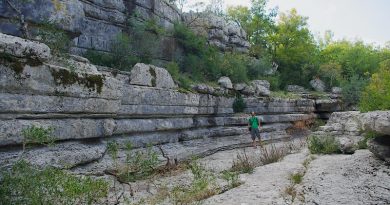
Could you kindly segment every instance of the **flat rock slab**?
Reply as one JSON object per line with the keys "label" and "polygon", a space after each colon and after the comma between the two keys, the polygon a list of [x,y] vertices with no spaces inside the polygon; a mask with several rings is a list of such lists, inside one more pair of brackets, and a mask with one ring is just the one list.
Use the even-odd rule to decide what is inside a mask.
{"label": "flat rock slab", "polygon": [[47,166],[51,166],[61,168],[71,168],[76,166],[82,164],[88,163],[97,160],[103,156],[106,150],[106,144],[102,142],[97,141],[93,142],[67,142],[63,143],[50,147],[46,147],[39,149],[27,149],[23,155],[21,150],[9,152],[10,151],[4,152],[0,151],[0,167],[7,167],[14,163],[16,160],[21,159],[25,160],[34,165],[42,167]]}
{"label": "flat rock slab", "polygon": [[374,155],[367,150],[358,150],[352,155],[326,155],[320,156],[310,163],[309,167],[302,183],[305,202],[297,202],[296,204],[319,204],[323,205],[340,204],[348,205],[381,204],[390,204],[390,170],[388,165],[374,157]]}
{"label": "flat rock slab", "polygon": [[205,200],[203,204],[215,205],[216,204],[232,205],[239,204],[247,205],[270,204],[280,204],[282,205],[287,204],[283,196],[283,191],[290,183],[289,178],[290,174],[303,169],[303,162],[309,153],[305,150],[304,151],[286,156],[282,161],[262,166],[256,168],[253,174],[247,175],[241,175],[241,179],[246,183],[238,187],[230,190],[222,194],[214,196]]}

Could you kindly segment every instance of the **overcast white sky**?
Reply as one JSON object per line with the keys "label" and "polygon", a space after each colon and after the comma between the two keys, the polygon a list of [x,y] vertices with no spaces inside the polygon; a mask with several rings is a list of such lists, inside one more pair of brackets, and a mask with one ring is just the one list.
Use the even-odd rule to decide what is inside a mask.
{"label": "overcast white sky", "polygon": [[[279,8],[279,12],[284,12],[296,7],[298,14],[309,17],[308,23],[312,32],[316,35],[322,35],[327,30],[333,31],[336,40],[337,39],[347,38],[349,40],[361,39],[367,43],[374,43],[378,45],[384,45],[386,41],[390,41],[390,0],[269,0],[268,6],[271,8],[278,6]],[[225,5],[239,5],[250,6],[250,0],[225,0]],[[196,0],[189,0],[192,2],[199,2]]]}

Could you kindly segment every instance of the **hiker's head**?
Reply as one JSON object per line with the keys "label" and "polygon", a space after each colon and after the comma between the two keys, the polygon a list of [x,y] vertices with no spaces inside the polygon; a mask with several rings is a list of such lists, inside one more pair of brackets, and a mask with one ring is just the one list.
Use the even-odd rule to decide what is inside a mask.
{"label": "hiker's head", "polygon": [[253,116],[255,116],[255,112],[252,111],[251,114]]}

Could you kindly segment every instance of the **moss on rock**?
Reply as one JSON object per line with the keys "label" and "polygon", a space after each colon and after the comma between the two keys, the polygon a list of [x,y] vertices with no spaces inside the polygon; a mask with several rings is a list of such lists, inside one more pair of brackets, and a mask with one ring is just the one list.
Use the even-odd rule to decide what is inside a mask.
{"label": "moss on rock", "polygon": [[51,72],[57,85],[64,85],[62,86],[71,85],[77,83],[80,85],[84,85],[84,87],[88,88],[91,90],[95,90],[99,93],[101,93],[103,86],[104,76],[100,75],[83,73],[84,74],[79,74],[75,72],[71,72],[71,71],[65,69],[55,70],[53,69]]}

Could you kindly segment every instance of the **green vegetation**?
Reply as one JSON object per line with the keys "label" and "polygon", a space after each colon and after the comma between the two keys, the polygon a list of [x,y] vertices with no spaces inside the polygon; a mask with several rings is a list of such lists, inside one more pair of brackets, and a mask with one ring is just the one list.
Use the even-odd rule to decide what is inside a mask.
{"label": "green vegetation", "polygon": [[12,204],[19,205],[29,204],[33,205],[44,204],[92,204],[99,203],[99,199],[106,197],[108,193],[108,183],[100,179],[94,179],[90,177],[78,177],[59,169],[48,167],[41,170],[31,165],[24,161],[19,161],[13,166],[11,170],[3,172],[0,181],[0,197],[1,199],[0,204]]}
{"label": "green vegetation", "polygon": [[364,134],[364,138],[360,141],[358,143],[358,149],[367,149],[367,143],[370,139],[374,139],[374,138],[379,136],[378,133],[377,133],[373,131],[369,131]]}
{"label": "green vegetation", "polygon": [[296,174],[291,174],[290,176],[290,180],[295,184],[300,184],[302,182],[304,174],[302,173],[294,173]]}
{"label": "green vegetation", "polygon": [[59,29],[54,22],[50,21],[46,21],[38,26],[36,34],[39,41],[43,42],[45,44],[50,48],[52,53],[59,55],[61,54],[68,53],[71,43],[71,41],[69,37],[64,30]]}
{"label": "green vegetation", "polygon": [[229,189],[234,188],[238,186],[242,184],[241,183],[239,180],[239,174],[237,172],[227,171],[223,171],[222,174],[222,178],[226,180],[228,183]]}
{"label": "green vegetation", "polygon": [[255,166],[256,166],[254,162],[250,159],[246,153],[245,148],[244,151],[241,153],[237,153],[236,157],[233,161],[233,164],[231,169],[230,170],[231,172],[244,173],[253,173]]}
{"label": "green vegetation", "polygon": [[339,144],[333,136],[325,136],[321,137],[315,136],[310,136],[308,139],[308,147],[311,153],[314,154],[324,154],[341,153],[340,149],[339,148]]}
{"label": "green vegetation", "polygon": [[326,123],[324,120],[316,118],[311,125],[310,128],[312,131],[317,131],[320,126],[324,126]]}
{"label": "green vegetation", "polygon": [[23,147],[25,150],[25,146],[29,144],[34,144],[49,145],[53,145],[56,139],[56,138],[52,136],[52,132],[55,130],[51,127],[46,128],[42,127],[38,127],[34,125],[31,126],[22,130],[23,142]]}
{"label": "green vegetation", "polygon": [[174,204],[190,204],[194,202],[200,201],[218,193],[219,191],[218,187],[215,184],[215,177],[210,172],[205,170],[197,161],[193,160],[189,165],[189,167],[193,175],[193,179],[190,185],[186,186],[177,186],[173,188],[172,193],[172,197]]}
{"label": "green vegetation", "polygon": [[131,69],[136,63],[141,61],[136,55],[135,57],[134,49],[132,45],[134,44],[134,39],[130,38],[128,34],[122,33],[116,37],[115,41],[111,44],[110,53],[101,52],[92,50],[89,50],[83,55],[87,58],[94,64],[99,65],[110,67],[117,69],[126,71],[130,71]]}
{"label": "green vegetation", "polygon": [[380,68],[377,73],[373,74],[368,85],[364,90],[362,96],[359,106],[362,112],[366,112],[376,110],[390,110],[390,59],[381,63]]}
{"label": "green vegetation", "polygon": [[274,91],[273,93],[272,91],[270,96],[275,98],[290,99],[299,99],[300,97],[300,95],[292,92],[282,91]]}
{"label": "green vegetation", "polygon": [[173,60],[179,64],[181,74],[184,73],[191,77],[192,80],[202,82],[215,81],[222,76],[227,76],[234,82],[245,82],[252,79],[258,79],[266,76],[264,72],[272,66],[268,61],[263,60],[261,61],[257,61],[247,55],[231,52],[222,53],[216,48],[212,46],[208,46],[205,38],[197,35],[185,25],[177,23],[174,28],[174,35],[183,49],[184,49],[184,56]]}
{"label": "green vegetation", "polygon": [[98,75],[86,73],[79,74],[65,69],[52,69],[51,72],[56,84],[65,86],[72,85],[76,83],[80,85],[84,85],[84,87],[94,90],[100,94],[104,85],[103,82],[105,78],[103,75]]}
{"label": "green vegetation", "polygon": [[236,113],[243,112],[246,107],[246,104],[244,100],[241,95],[237,94],[235,99],[233,103],[233,111]]}
{"label": "green vegetation", "polygon": [[157,170],[156,169],[158,165],[158,158],[157,153],[153,150],[151,144],[147,147],[146,151],[133,151],[133,145],[129,142],[125,143],[126,160],[123,164],[119,164],[118,161],[119,145],[115,140],[107,144],[107,151],[111,158],[114,160],[115,166],[112,174],[116,176],[119,181],[126,182],[133,182],[137,180],[145,179],[149,177],[154,174]]}
{"label": "green vegetation", "polygon": [[268,148],[264,146],[261,150],[260,158],[260,162],[264,165],[280,161],[285,156],[288,154],[288,150],[290,149],[291,151],[290,147],[286,147],[286,146],[280,148],[276,148],[275,144],[271,144]]}

